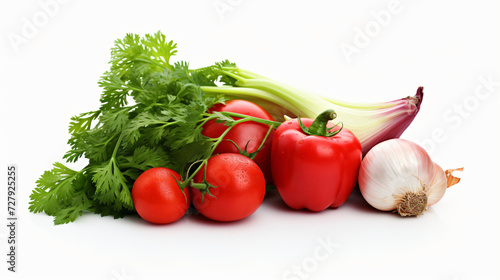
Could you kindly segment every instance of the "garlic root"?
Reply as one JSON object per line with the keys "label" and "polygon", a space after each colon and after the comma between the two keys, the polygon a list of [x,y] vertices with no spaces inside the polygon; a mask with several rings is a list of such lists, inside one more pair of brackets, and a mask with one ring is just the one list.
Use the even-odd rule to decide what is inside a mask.
{"label": "garlic root", "polygon": [[403,217],[408,216],[417,216],[421,214],[426,210],[427,210],[428,198],[427,194],[423,191],[417,193],[411,192],[407,192],[401,200],[402,201],[398,204],[397,211],[398,214]]}

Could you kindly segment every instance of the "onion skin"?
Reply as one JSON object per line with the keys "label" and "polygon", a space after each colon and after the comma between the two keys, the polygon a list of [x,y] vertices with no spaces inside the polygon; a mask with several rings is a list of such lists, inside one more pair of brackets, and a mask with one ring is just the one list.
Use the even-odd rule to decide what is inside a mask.
{"label": "onion skin", "polygon": [[408,194],[424,194],[428,198],[424,201],[428,204],[421,207],[414,207],[425,210],[427,207],[436,203],[444,196],[447,188],[447,179],[445,173],[441,167],[433,162],[425,150],[420,146],[410,141],[402,139],[391,139],[378,144],[371,149],[362,161],[358,177],[359,187],[364,198],[370,205],[379,210],[386,211],[397,211],[403,216],[416,216],[422,213],[403,213],[399,212],[403,200],[408,197]]}
{"label": "onion skin", "polygon": [[443,170],[438,164],[434,163],[435,173],[435,175],[429,188],[428,193],[428,206],[430,206],[436,203],[441,200],[445,193],[447,189],[447,179]]}

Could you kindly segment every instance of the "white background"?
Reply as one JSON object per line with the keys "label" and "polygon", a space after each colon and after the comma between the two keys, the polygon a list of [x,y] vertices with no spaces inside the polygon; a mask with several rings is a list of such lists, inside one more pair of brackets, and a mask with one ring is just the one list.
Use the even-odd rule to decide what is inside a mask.
{"label": "white background", "polygon": [[[499,150],[500,40],[499,3],[495,1],[350,1],[253,1],[231,0],[181,1],[3,1],[0,5],[0,86],[1,92],[0,199],[0,279],[406,279],[498,279],[500,254],[499,229]],[[277,195],[269,197],[254,215],[237,223],[215,223],[198,216],[189,216],[171,225],[153,226],[133,217],[115,220],[87,213],[72,224],[53,226],[51,216],[28,213],[29,196],[38,177],[67,151],[68,127],[70,116],[98,108],[100,91],[96,81],[105,70],[113,42],[127,33],[153,33],[160,30],[179,45],[178,60],[188,60],[192,67],[202,67],[227,58],[247,69],[274,79],[347,101],[360,102],[388,101],[414,94],[418,86],[424,86],[425,95],[420,113],[402,137],[422,144],[443,168],[465,167],[461,182],[448,190],[444,198],[421,217],[407,219],[372,209],[356,191],[340,209],[313,213],[288,210]],[[18,273],[7,272],[6,171],[8,163],[18,165]],[[357,48],[352,55],[344,55],[341,46]],[[326,251],[323,243],[333,243]],[[78,170],[83,163],[71,165]],[[488,89],[481,80],[489,81]]]}

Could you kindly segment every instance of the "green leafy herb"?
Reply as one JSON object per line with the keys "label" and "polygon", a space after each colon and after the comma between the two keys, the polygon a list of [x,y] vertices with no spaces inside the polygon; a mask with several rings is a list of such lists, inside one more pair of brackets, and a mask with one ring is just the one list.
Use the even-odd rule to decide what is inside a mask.
{"label": "green leafy herb", "polygon": [[[225,134],[213,140],[201,134],[203,124],[212,119],[227,124],[226,134],[235,124],[247,121],[259,121],[275,127],[280,123],[266,121],[243,115],[237,115],[240,119],[235,121],[229,112],[219,113],[207,113],[208,108],[224,101],[221,95],[207,95],[201,90],[201,86],[216,87],[216,83],[231,84],[237,80],[223,74],[222,67],[235,67],[234,63],[224,61],[209,67],[191,70],[187,62],[171,62],[171,57],[177,53],[176,44],[168,40],[159,32],[152,35],[147,34],[142,39],[139,35],[128,34],[122,39],[118,39],[111,50],[110,69],[100,78],[99,85],[102,89],[99,109],[72,117],[69,126],[70,138],[68,142],[71,148],[64,156],[69,164],[85,157],[89,162],[81,171],[74,171],[60,162],[55,163],[53,169],[44,173],[37,182],[37,186],[30,196],[30,211],[36,213],[43,212],[54,217],[54,224],[62,224],[75,221],[85,210],[106,216],[110,215],[116,218],[135,213],[131,195],[131,189],[134,181],[142,172],[150,168],[164,166],[185,174],[181,188],[187,185],[196,171],[188,173],[193,165],[200,167],[210,156]],[[209,193],[207,184],[200,183],[196,186]]]}
{"label": "green leafy herb", "polygon": [[[31,193],[30,212],[42,212],[55,217],[54,224],[61,224],[73,221],[85,211],[90,211],[104,215],[119,217],[135,212],[130,191],[134,181],[143,171],[153,167],[166,166],[180,172],[184,171],[189,163],[205,157],[213,141],[201,135],[201,129],[197,126],[212,105],[224,101],[219,97],[206,97],[200,89],[200,85],[213,85],[217,77],[208,69],[201,69],[200,73],[188,70],[188,64],[184,62],[170,63],[171,58],[176,52],[176,44],[167,41],[164,35],[159,32],[142,38],[137,35],[127,34],[123,40],[117,40],[111,51],[110,69],[101,77],[99,84],[103,91],[100,99],[101,105],[99,109],[78,115],[72,118],[69,126],[70,138],[68,142],[71,148],[63,157],[69,162],[75,162],[83,157],[88,159],[88,165],[79,171],[75,171],[60,163],[55,163],[53,169],[44,173],[37,182],[37,186]],[[193,146],[199,147],[193,151]]]}
{"label": "green leafy herb", "polygon": [[[84,210],[103,215],[111,215],[116,218],[135,213],[131,195],[131,189],[134,181],[142,172],[150,168],[164,166],[186,175],[179,187],[184,188],[190,181],[195,172],[187,173],[193,165],[207,160],[226,134],[214,140],[201,134],[203,124],[210,119],[227,124],[229,130],[238,123],[246,121],[259,121],[275,127],[280,123],[266,121],[239,114],[236,122],[229,112],[219,113],[207,113],[208,108],[224,101],[221,95],[207,95],[201,90],[201,86],[216,87],[217,83],[230,84],[237,80],[223,74],[223,67],[235,67],[234,63],[224,61],[209,67],[191,70],[187,62],[170,62],[177,51],[175,42],[169,41],[159,32],[152,35],[147,34],[142,39],[139,35],[127,34],[124,39],[115,40],[115,45],[111,50],[110,69],[100,78],[99,85],[103,90],[100,99],[101,104],[98,110],[91,111],[72,117],[69,126],[70,138],[68,142],[71,148],[64,156],[68,164],[85,157],[89,162],[81,171],[74,171],[58,161],[53,169],[44,173],[37,182],[37,186],[30,196],[30,211],[36,213],[43,212],[54,217],[54,224],[62,224],[74,221]],[[204,192],[208,192],[208,184],[197,184]]]}

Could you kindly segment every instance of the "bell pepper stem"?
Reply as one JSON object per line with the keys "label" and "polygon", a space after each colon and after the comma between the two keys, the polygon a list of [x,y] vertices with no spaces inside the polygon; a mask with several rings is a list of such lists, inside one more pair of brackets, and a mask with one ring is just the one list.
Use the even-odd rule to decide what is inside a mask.
{"label": "bell pepper stem", "polygon": [[299,117],[298,120],[301,128],[304,133],[311,135],[330,137],[336,135],[341,130],[343,126],[338,130],[331,132],[327,132],[334,127],[327,127],[329,121],[334,119],[338,116],[333,109],[327,109],[318,115],[309,128],[305,127]]}

